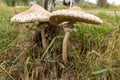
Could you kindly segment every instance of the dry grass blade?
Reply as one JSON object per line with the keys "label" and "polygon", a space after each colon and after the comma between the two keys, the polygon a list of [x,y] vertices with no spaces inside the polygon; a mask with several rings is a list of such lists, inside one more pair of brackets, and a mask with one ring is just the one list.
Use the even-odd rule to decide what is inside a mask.
{"label": "dry grass blade", "polygon": [[[7,70],[5,70],[5,68],[1,64],[0,67],[12,80],[15,80],[15,78]],[[1,63],[2,64],[2,63]]]}

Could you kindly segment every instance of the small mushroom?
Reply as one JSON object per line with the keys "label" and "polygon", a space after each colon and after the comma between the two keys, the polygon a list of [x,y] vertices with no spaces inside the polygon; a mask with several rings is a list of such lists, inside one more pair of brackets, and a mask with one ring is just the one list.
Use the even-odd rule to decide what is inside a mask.
{"label": "small mushroom", "polygon": [[45,34],[45,29],[43,28],[47,27],[47,23],[49,19],[50,13],[40,6],[39,5],[35,5],[33,6],[29,9],[16,15],[11,18],[11,20],[12,22],[25,23],[39,22],[39,26],[37,26],[41,29],[42,43],[43,47],[45,50],[47,46]]}
{"label": "small mushroom", "polygon": [[89,14],[83,11],[82,10],[82,9],[76,6],[74,7],[73,7],[69,9],[55,11],[52,13],[51,14],[50,19],[49,17],[49,22],[54,25],[57,25],[62,26],[65,32],[65,35],[63,40],[62,57],[65,64],[68,62],[67,55],[67,44],[70,33],[71,32],[75,30],[74,28],[75,28],[73,24],[77,22],[81,22],[93,24],[102,24],[103,22],[99,17]]}

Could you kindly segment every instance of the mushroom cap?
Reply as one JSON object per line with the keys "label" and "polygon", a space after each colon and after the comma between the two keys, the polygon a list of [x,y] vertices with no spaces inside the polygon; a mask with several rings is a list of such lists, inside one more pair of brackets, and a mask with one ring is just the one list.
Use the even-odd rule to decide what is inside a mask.
{"label": "mushroom cap", "polygon": [[52,13],[51,14],[50,19],[49,17],[49,22],[54,25],[60,24],[61,23],[65,21],[71,22],[75,23],[73,22],[83,22],[93,24],[102,24],[103,22],[100,18],[91,14],[89,14],[83,11],[82,10],[80,7],[74,6],[76,7],[73,7],[69,9],[67,9],[55,11]]}
{"label": "mushroom cap", "polygon": [[48,22],[50,14],[50,13],[40,6],[39,5],[35,5],[33,6],[29,9],[16,15],[11,18],[11,21],[14,22],[24,23],[29,22],[33,22],[37,21],[42,22]]}

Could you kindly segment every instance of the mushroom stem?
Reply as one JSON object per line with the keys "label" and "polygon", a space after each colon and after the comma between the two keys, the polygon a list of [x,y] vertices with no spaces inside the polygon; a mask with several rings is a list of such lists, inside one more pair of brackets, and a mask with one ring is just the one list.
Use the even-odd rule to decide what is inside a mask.
{"label": "mushroom stem", "polygon": [[47,47],[47,44],[45,34],[45,29],[43,28],[42,27],[41,31],[42,43],[44,49],[48,48]]}
{"label": "mushroom stem", "polygon": [[67,52],[68,39],[70,35],[70,32],[68,31],[64,33],[66,34],[65,35],[63,41],[63,46],[62,50],[63,48],[62,53],[62,58],[65,64],[69,61],[68,60],[67,57],[68,59]]}
{"label": "mushroom stem", "polygon": [[75,30],[73,24],[74,23],[64,22],[62,23],[58,26],[63,26],[63,27],[65,34],[63,41],[62,48],[62,58],[65,65],[68,61],[67,51],[68,39],[70,35],[70,31],[71,32]]}
{"label": "mushroom stem", "polygon": [[42,44],[44,51],[47,47],[47,45],[46,38],[45,29],[48,25],[44,23],[39,23],[38,25],[40,29],[41,32]]}

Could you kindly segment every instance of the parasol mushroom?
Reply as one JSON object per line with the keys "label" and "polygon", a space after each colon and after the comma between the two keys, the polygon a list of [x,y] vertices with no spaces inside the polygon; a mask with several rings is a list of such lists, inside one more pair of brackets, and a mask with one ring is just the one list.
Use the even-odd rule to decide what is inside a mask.
{"label": "parasol mushroom", "polygon": [[29,9],[16,15],[11,18],[11,20],[12,22],[25,23],[39,22],[39,26],[37,26],[41,29],[42,43],[44,50],[47,46],[45,34],[45,28],[47,25],[47,23],[49,19],[50,13],[40,6],[39,5],[35,5],[33,6]]}
{"label": "parasol mushroom", "polygon": [[73,24],[77,22],[81,22],[93,24],[102,24],[103,22],[99,17],[89,14],[83,11],[82,10],[82,9],[76,6],[74,7],[73,7],[69,9],[55,11],[52,13],[51,14],[50,19],[49,17],[49,22],[54,25],[57,25],[62,26],[65,32],[65,35],[63,41],[63,45],[62,50],[63,48],[62,53],[62,58],[65,64],[68,62],[67,55],[67,44],[70,33],[70,32],[74,31],[74,27],[75,28]]}

